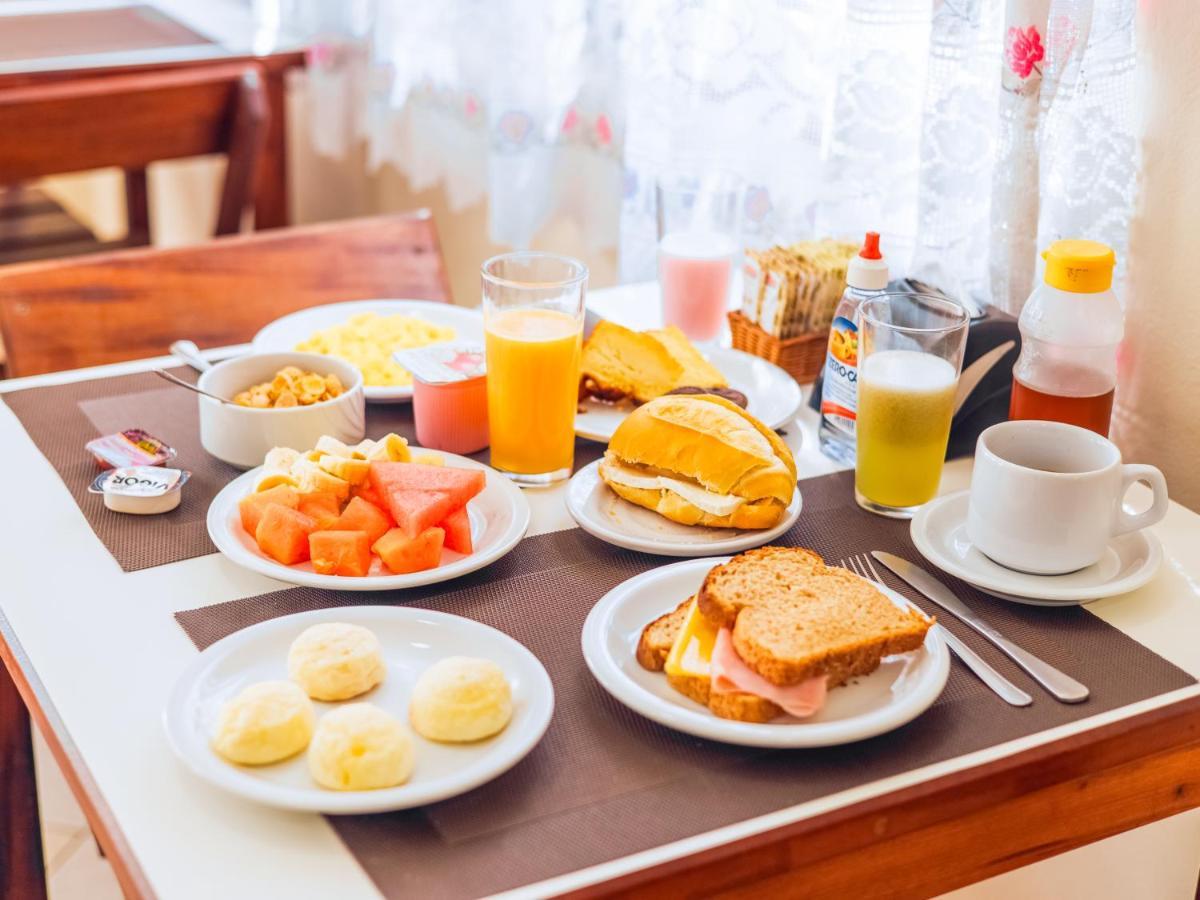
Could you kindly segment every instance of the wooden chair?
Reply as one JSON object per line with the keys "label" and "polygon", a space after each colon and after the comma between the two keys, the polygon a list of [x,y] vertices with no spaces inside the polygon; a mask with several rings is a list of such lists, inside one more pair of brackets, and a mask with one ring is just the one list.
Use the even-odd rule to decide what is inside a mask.
{"label": "wooden chair", "polygon": [[200,245],[169,249],[134,249],[77,258],[0,267],[0,333],[8,353],[8,375],[12,377],[160,355],[174,339],[191,338],[203,348],[247,341],[266,323],[295,310],[332,301],[391,297],[450,301],[449,288],[432,217],[425,209],[414,213],[344,221],[216,239]]}
{"label": "wooden chair", "polygon": [[146,167],[156,161],[219,153],[229,156],[215,231],[219,235],[239,232],[244,211],[253,202],[256,173],[270,121],[261,70],[256,64],[238,63],[201,69],[116,75],[11,88],[0,91],[0,187],[50,175],[115,166],[124,169],[129,233],[123,241],[106,245],[93,239],[83,239],[69,227],[51,230],[34,222],[21,231],[20,218],[9,216],[7,234],[0,237],[0,263],[148,244],[150,239]]}

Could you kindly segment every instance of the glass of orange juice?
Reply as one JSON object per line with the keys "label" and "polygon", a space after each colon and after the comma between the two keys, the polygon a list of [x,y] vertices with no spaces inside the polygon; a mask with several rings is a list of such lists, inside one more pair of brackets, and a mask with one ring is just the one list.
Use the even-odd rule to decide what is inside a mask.
{"label": "glass of orange juice", "polygon": [[543,252],[521,251],[495,256],[482,264],[482,281],[491,465],[521,485],[550,485],[570,477],[573,462],[584,307],[588,270],[584,264],[572,258]]}

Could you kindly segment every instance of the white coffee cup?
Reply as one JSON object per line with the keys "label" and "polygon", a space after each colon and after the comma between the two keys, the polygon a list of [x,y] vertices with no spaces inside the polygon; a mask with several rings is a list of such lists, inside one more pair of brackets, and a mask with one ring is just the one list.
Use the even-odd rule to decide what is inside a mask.
{"label": "white coffee cup", "polygon": [[[967,526],[968,538],[982,553],[1005,567],[1036,574],[1061,574],[1081,569],[1101,561],[1111,537],[1149,527],[1162,519],[1169,508],[1165,476],[1155,466],[1122,464],[1121,453],[1111,441],[1087,429],[1057,422],[1027,420],[998,423],[984,430],[978,440],[970,492]],[[1124,496],[1135,481],[1147,484],[1153,491],[1153,504],[1145,511],[1134,515],[1123,510]]]}

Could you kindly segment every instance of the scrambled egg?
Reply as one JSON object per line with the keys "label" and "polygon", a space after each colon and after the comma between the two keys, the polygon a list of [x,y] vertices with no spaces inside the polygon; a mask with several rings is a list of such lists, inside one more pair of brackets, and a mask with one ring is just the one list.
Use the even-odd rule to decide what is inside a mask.
{"label": "scrambled egg", "polygon": [[390,357],[393,351],[453,340],[456,334],[452,328],[437,325],[412,317],[399,314],[382,316],[372,311],[351,316],[345,323],[318,331],[307,340],[296,345],[295,350],[335,356],[346,360],[361,369],[367,386],[408,386],[412,384],[412,375]]}

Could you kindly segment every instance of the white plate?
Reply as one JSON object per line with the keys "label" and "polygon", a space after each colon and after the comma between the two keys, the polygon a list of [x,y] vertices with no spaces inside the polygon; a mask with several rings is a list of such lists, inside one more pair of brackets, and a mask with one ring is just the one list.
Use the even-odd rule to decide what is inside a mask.
{"label": "white plate", "polygon": [[[923,647],[911,653],[887,657],[874,673],[831,691],[824,709],[805,721],[785,716],[765,724],[737,722],[720,718],[671,688],[663,674],[644,670],[635,659],[635,650],[644,625],[668,611],[697,590],[710,569],[729,557],[685,561],[652,570],[630,579],[606,594],[587,616],[582,635],[582,649],[591,672],[611,695],[638,713],[664,725],[697,736],[733,744],[783,748],[831,746],[861,740],[895,729],[917,717],[938,698],[949,674],[949,654],[935,628],[928,631]],[[900,608],[912,606],[902,596],[886,588],[880,588]]]}
{"label": "white plate", "polygon": [[743,530],[682,525],[619,497],[599,478],[599,459],[578,471],[569,481],[566,500],[568,510],[579,526],[595,537],[620,547],[667,556],[698,557],[737,552],[766,544],[788,530],[801,513],[802,499],[798,487],[781,523],[766,530]]}
{"label": "white plate", "polygon": [[443,549],[441,565],[433,569],[409,574],[389,574],[377,557],[373,558],[371,573],[363,578],[316,574],[309,562],[288,566],[282,565],[259,550],[255,541],[241,526],[238,501],[251,491],[262,467],[249,471],[230,482],[212,501],[207,516],[208,533],[220,552],[236,564],[276,579],[294,584],[334,590],[369,591],[401,589],[443,582],[480,569],[508,553],[524,536],[530,521],[530,507],[520,489],[498,472],[469,458],[441,452],[448,466],[483,470],[486,474],[486,488],[468,503],[467,510],[471,526],[473,553],[467,556]]}
{"label": "white plate", "polygon": [[[710,362],[723,373],[731,387],[745,394],[748,402],[747,411],[773,430],[791,423],[803,403],[800,385],[784,370],[756,356],[726,347],[704,351]],[[610,404],[589,398],[581,404],[582,411],[576,415],[575,429],[577,436],[607,444],[616,429],[634,407],[626,403]]]}
{"label": "white plate", "polygon": [[[443,303],[416,300],[379,299],[336,303],[307,308],[277,319],[260,330],[253,339],[254,352],[293,351],[297,344],[311,337],[316,331],[346,322],[353,315],[366,312],[374,312],[381,315],[401,314],[455,329],[455,339],[483,345],[484,339],[482,316],[478,311]],[[364,391],[366,400],[370,402],[408,402],[412,396],[412,386],[383,387],[366,385]]]}
{"label": "white plate", "polygon": [[1148,529],[1112,538],[1101,561],[1082,570],[1062,575],[1039,575],[1019,572],[1000,565],[988,558],[971,543],[966,534],[966,518],[970,492],[962,491],[931,501],[918,511],[911,522],[911,536],[918,551],[933,565],[991,595],[1028,604],[1053,606],[1074,605],[1135,590],[1150,581],[1161,563],[1161,545]]}
{"label": "white plate", "polygon": [[[288,809],[337,814],[376,813],[427,804],[461,794],[500,775],[522,759],[539,742],[551,719],[555,699],[551,681],[538,659],[520,643],[496,629],[462,617],[410,607],[363,606],[328,609],[280,617],[243,629],[211,645],[187,668],[173,687],[163,716],[170,747],[193,772],[214,786],[256,802]],[[308,773],[306,753],[268,766],[240,766],[224,761],[208,744],[221,705],[251,683],[287,678],[287,655],[290,644],[307,626],[334,620],[368,627],[380,640],[388,671],[382,684],[358,698],[383,708],[406,724],[410,691],[419,673],[438,660],[453,655],[477,656],[495,661],[508,676],[513,692],[514,714],[507,728],[495,737],[473,744],[455,745],[427,741],[414,733],[417,760],[411,781],[398,787],[368,791],[334,791],[320,788]],[[319,716],[340,704],[313,702]]]}

